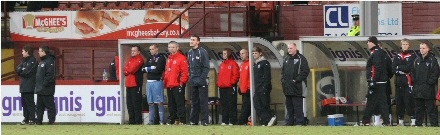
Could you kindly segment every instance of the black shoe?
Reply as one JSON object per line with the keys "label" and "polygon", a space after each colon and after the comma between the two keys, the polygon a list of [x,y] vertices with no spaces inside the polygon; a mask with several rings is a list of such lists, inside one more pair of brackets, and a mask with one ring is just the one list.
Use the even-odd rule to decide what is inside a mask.
{"label": "black shoe", "polygon": [[168,125],[174,125],[175,123],[175,121],[173,120],[169,120],[167,124]]}
{"label": "black shoe", "polygon": [[181,117],[179,119],[179,125],[186,125],[187,124],[186,119],[187,118]]}
{"label": "black shoe", "polygon": [[52,122],[49,122],[48,125],[54,125],[56,123]]}
{"label": "black shoe", "polygon": [[203,123],[202,126],[208,126],[208,123]]}
{"label": "black shoe", "polygon": [[35,122],[36,125],[43,125],[42,122]]}
{"label": "black shoe", "polygon": [[34,125],[36,123],[32,121],[28,121],[30,122],[27,124],[32,125]]}

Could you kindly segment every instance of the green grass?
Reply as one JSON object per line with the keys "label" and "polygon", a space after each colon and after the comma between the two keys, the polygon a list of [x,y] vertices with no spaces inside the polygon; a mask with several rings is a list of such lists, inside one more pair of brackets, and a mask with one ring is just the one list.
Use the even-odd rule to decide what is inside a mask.
{"label": "green grass", "polygon": [[51,134],[63,135],[76,134],[103,134],[107,135],[120,134],[139,134],[166,135],[170,134],[177,135],[185,134],[186,135],[219,135],[226,134],[224,135],[263,134],[267,135],[270,134],[289,134],[326,135],[361,135],[365,134],[380,135],[386,134],[387,135],[395,134],[424,135],[440,135],[440,128],[428,127],[366,127],[340,126],[342,127],[316,126],[307,126],[303,127],[289,126],[291,127],[284,126],[264,127],[258,126],[254,127],[244,126],[227,126],[211,125],[206,127],[198,126],[189,126],[183,125],[165,126],[154,125],[156,126],[134,125],[98,125],[90,124],[88,125],[10,125],[2,125],[1,133],[5,135],[17,134],[24,135],[38,134],[42,135]]}

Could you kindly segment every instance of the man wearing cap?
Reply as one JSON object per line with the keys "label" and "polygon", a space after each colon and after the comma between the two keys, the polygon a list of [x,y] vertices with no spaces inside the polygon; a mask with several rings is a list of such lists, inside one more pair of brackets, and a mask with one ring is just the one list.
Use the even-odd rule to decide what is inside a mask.
{"label": "man wearing cap", "polygon": [[354,22],[354,26],[351,27],[349,33],[348,31],[348,36],[359,36],[360,32],[360,27],[359,16],[358,14],[354,14],[353,16],[352,14],[352,18]]}
{"label": "man wearing cap", "polygon": [[386,94],[386,89],[388,78],[388,74],[386,68],[386,52],[381,49],[378,45],[378,39],[374,36],[368,37],[368,47],[370,50],[370,56],[368,60],[366,65],[367,69],[366,75],[368,83],[367,104],[364,117],[363,118],[363,124],[368,125],[374,110],[378,107],[382,117],[383,121],[383,125],[390,125],[390,120],[385,116],[389,116],[389,111]]}

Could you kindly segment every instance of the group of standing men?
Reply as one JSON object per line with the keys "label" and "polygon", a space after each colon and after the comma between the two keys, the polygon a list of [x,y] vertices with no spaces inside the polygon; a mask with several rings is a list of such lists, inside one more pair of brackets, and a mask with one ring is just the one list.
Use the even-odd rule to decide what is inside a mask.
{"label": "group of standing men", "polygon": [[[160,124],[165,124],[164,117],[164,88],[167,88],[169,111],[170,115],[166,124],[173,125],[178,118],[181,124],[186,124],[185,99],[185,88],[188,80],[191,86],[191,104],[190,125],[199,125],[199,112],[201,116],[201,125],[207,126],[209,121],[208,117],[208,89],[209,57],[207,51],[200,46],[200,37],[191,35],[190,49],[186,57],[181,53],[178,42],[170,41],[167,48],[170,53],[168,59],[159,53],[157,45],[151,45],[149,48],[151,56],[145,64],[141,54],[141,49],[138,45],[131,48],[131,57],[124,67],[123,72],[126,77],[127,105],[129,117],[129,124],[142,124],[142,96],[143,74],[148,73],[146,90],[150,107],[150,125],[154,120],[155,104],[159,105]],[[431,126],[438,126],[437,115],[435,104],[435,93],[439,71],[438,61],[430,51],[432,47],[427,43],[420,43],[420,54],[409,51],[409,39],[401,39],[402,51],[394,57],[392,63],[386,52],[382,50],[376,37],[372,36],[368,40],[368,47],[370,51],[370,56],[367,62],[367,78],[368,84],[367,105],[363,119],[363,124],[368,124],[373,113],[380,113],[385,126],[390,125],[390,119],[385,117],[390,115],[389,88],[390,78],[395,75],[397,113],[399,124],[403,126],[404,112],[411,116],[411,126],[422,126],[425,110],[430,118]],[[16,71],[20,78],[20,90],[22,101],[24,120],[19,124],[42,124],[43,115],[46,108],[48,112],[49,124],[54,124],[56,113],[54,100],[55,86],[55,56],[49,52],[49,46],[41,46],[38,52],[41,60],[39,64],[33,55],[33,47],[25,46],[22,51],[23,61],[17,66]],[[223,106],[222,115],[222,125],[246,125],[251,112],[250,97],[250,69],[248,50],[242,49],[239,54],[243,62],[240,66],[232,59],[232,49],[226,48],[222,51],[224,60],[220,66],[217,83],[220,90],[221,102]],[[306,58],[297,50],[296,44],[292,43],[288,45],[288,55],[283,61],[281,82],[286,99],[285,105],[287,110],[286,125],[305,125],[303,110],[303,100],[306,91],[305,84],[310,71]],[[271,80],[271,64],[263,57],[261,48],[254,47],[252,53],[255,60],[252,67],[254,71],[255,85],[255,92],[253,97],[256,111],[260,119],[260,124],[264,126],[273,126],[276,118],[270,111],[270,94],[272,89]],[[242,94],[242,112],[237,122],[237,93]],[[34,94],[37,94],[37,103],[35,108]],[[238,91],[237,84],[240,78],[240,87]]]}
{"label": "group of standing men", "polygon": [[150,118],[149,125],[154,123],[155,104],[157,104],[159,109],[160,125],[165,124],[164,117],[164,109],[163,105],[164,99],[164,88],[167,88],[169,112],[170,114],[167,124],[171,125],[176,124],[176,120],[179,120],[179,124],[186,124],[185,99],[185,89],[187,81],[189,81],[191,88],[191,104],[190,125],[198,125],[199,117],[199,113],[202,115],[200,125],[207,126],[209,121],[208,110],[208,84],[209,62],[209,57],[206,50],[199,46],[200,40],[199,36],[193,36],[192,35],[190,45],[193,48],[188,51],[188,57],[186,57],[181,53],[178,42],[173,41],[169,42],[168,47],[170,54],[166,60],[163,55],[158,53],[159,51],[157,45],[151,45],[149,49],[150,49],[151,56],[146,63],[140,55],[141,51],[140,46],[133,46],[131,49],[131,54],[132,56],[125,65],[123,71],[126,77],[127,97],[127,107],[129,114],[129,124],[143,124],[141,113],[141,97],[142,93],[141,91],[143,79],[143,73],[147,73],[147,99],[150,106]]}
{"label": "group of standing men", "polygon": [[400,127],[404,125],[404,117],[405,111],[411,118],[410,126],[422,126],[426,110],[430,118],[431,126],[438,126],[437,109],[436,111],[435,103],[436,87],[439,75],[439,68],[437,60],[433,54],[430,51],[432,47],[430,44],[422,42],[420,45],[420,54],[409,51],[410,41],[406,38],[401,40],[401,45],[402,51],[394,56],[392,63],[386,52],[379,47],[379,42],[375,36],[368,37],[368,47],[370,51],[370,56],[366,64],[367,72],[368,89],[367,98],[367,104],[363,121],[363,125],[369,125],[372,114],[380,112],[383,122],[383,126],[389,126],[391,118],[390,111],[391,106],[390,99],[390,87],[389,89],[390,78],[394,75],[395,77],[397,113]]}
{"label": "group of standing men", "polygon": [[[198,125],[207,126],[209,122],[208,109],[208,84],[209,86],[208,74],[210,69],[209,64],[209,57],[207,52],[204,48],[200,46],[200,37],[193,35],[190,42],[191,49],[187,52],[187,57],[180,51],[179,44],[174,41],[169,42],[168,46],[168,50],[170,54],[167,60],[159,51],[157,45],[152,44],[149,48],[151,56],[145,64],[140,54],[140,46],[133,46],[131,50],[131,57],[124,67],[123,72],[126,77],[127,97],[127,106],[129,114],[129,124],[142,124],[141,111],[141,91],[143,79],[142,73],[147,73],[147,85],[146,89],[148,102],[150,106],[150,117],[149,124],[154,124],[155,109],[154,105],[157,104],[159,109],[160,125],[166,124],[170,125],[177,124],[175,120],[179,120],[179,124],[187,124],[186,120],[185,103],[185,89],[187,81],[191,87],[191,111],[189,121],[189,125]],[[222,125],[246,125],[251,112],[250,93],[250,65],[249,61],[248,50],[243,49],[239,52],[243,63],[239,67],[232,57],[232,50],[226,47],[223,51],[223,59],[226,59],[221,63],[216,84],[219,88],[220,92],[220,98],[222,105]],[[296,44],[293,43],[289,45],[289,56],[285,60],[282,79],[284,92],[286,96],[286,105],[288,112],[287,125],[304,125],[303,102],[303,86],[309,73],[309,69],[307,61],[304,56],[300,54],[296,48]],[[272,89],[271,80],[271,68],[270,64],[263,56],[262,48],[254,47],[252,51],[255,62],[252,66],[254,70],[256,88],[254,97],[255,107],[256,111],[260,119],[260,124],[266,126],[271,126],[275,124],[276,116],[271,113],[270,106],[270,93]],[[168,122],[164,122],[164,88],[167,88],[169,113]],[[237,121],[237,93],[242,94],[242,111],[239,119]],[[238,90],[237,85],[240,78],[240,87]],[[201,114],[201,122],[198,121]]]}
{"label": "group of standing men", "polygon": [[[56,74],[55,62],[56,60],[54,55],[50,53],[50,50],[48,46],[43,46],[39,47],[38,53],[40,57],[41,61],[38,63],[36,59],[33,55],[34,49],[30,46],[24,46],[22,50],[23,59],[21,63],[16,67],[16,73],[18,74],[20,81],[19,87],[22,99],[23,112],[24,120],[18,124],[23,125],[27,124],[31,125],[35,124],[38,125],[42,125],[43,117],[45,109],[47,108],[47,111],[50,125],[55,123],[56,113],[55,103],[54,99]],[[34,98],[34,94],[37,94],[37,103],[35,106]]]}

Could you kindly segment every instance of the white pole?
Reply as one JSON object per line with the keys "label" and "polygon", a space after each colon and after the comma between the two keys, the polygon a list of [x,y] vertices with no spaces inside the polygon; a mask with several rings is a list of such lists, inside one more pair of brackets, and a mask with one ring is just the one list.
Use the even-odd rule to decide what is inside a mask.
{"label": "white pole", "polygon": [[254,80],[254,76],[253,65],[255,60],[254,59],[252,53],[253,46],[253,42],[250,37],[248,40],[248,44],[249,48],[248,47],[249,59],[250,66],[249,64],[250,74],[250,79],[251,77],[250,84],[250,92],[251,108],[251,115],[252,120],[251,122],[253,127],[255,124],[255,119],[256,117],[254,107],[254,103],[253,99],[254,93],[254,85],[255,87]]}
{"label": "white pole", "polygon": [[119,67],[120,71],[119,75],[120,77],[119,81],[120,85],[120,92],[121,102],[120,100],[121,108],[121,121],[120,123],[121,125],[124,124],[125,120],[125,105],[126,107],[125,100],[125,89],[124,91],[125,84],[123,83],[125,78],[125,76],[123,74],[123,64],[124,66],[123,59],[123,48],[119,39],[118,41],[118,50],[119,64],[120,62]]}

